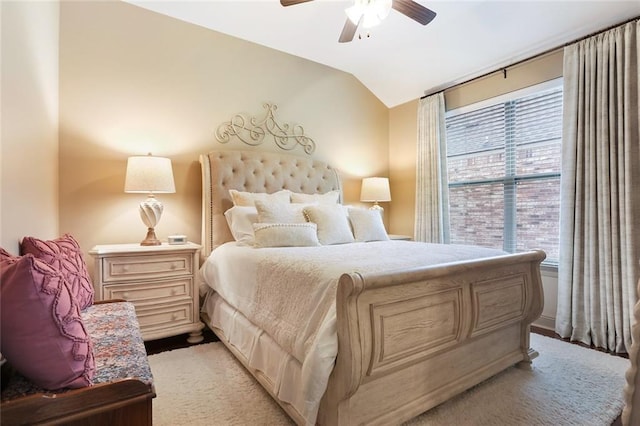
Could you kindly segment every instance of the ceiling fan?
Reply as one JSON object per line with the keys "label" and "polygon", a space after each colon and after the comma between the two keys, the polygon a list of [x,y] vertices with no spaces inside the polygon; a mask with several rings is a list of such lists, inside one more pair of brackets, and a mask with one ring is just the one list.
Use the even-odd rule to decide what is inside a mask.
{"label": "ceiling fan", "polygon": [[[378,24],[387,16],[391,9],[395,10],[423,25],[429,24],[435,17],[437,13],[421,5],[413,0],[354,0],[354,4],[345,10],[347,17],[345,24],[339,38],[339,42],[343,43],[352,41],[359,26],[362,25],[363,28],[369,28]],[[308,2],[313,0],[280,0],[281,5],[285,7],[302,3]]]}

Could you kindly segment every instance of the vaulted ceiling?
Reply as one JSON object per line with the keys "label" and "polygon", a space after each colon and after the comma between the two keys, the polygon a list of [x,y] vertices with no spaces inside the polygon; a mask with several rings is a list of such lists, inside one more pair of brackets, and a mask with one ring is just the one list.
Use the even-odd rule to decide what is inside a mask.
{"label": "vaulted ceiling", "polygon": [[283,8],[278,0],[237,0],[181,1],[125,0],[141,7],[329,66],[353,74],[389,108],[417,98],[428,92],[432,92],[506,66],[640,15],[640,1],[591,0],[587,1],[571,0],[478,0],[470,1],[448,0],[415,0],[438,14],[433,21],[424,27],[393,9],[380,25],[355,37],[351,43],[337,43],[346,19],[345,10],[353,0],[317,0]]}

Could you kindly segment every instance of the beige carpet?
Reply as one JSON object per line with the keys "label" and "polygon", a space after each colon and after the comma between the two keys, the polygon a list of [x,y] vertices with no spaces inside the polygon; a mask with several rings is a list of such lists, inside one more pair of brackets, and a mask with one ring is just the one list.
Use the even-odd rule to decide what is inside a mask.
{"label": "beige carpet", "polygon": [[[458,425],[489,426],[505,425],[602,426],[611,424],[623,409],[623,390],[628,360],[534,334],[531,339],[531,346],[540,352],[531,372],[512,368],[406,423],[412,426]],[[153,403],[154,425],[183,425],[187,426],[208,425],[288,425],[293,424],[282,410],[233,357],[221,343],[210,343],[149,356],[155,383],[157,396]]]}

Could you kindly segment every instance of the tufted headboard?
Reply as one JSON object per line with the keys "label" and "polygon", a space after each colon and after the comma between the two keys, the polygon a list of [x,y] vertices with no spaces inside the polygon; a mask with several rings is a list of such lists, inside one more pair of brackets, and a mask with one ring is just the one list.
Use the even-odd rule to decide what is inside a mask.
{"label": "tufted headboard", "polygon": [[252,192],[262,192],[271,193],[284,189],[306,194],[323,193],[334,190],[342,191],[338,171],[324,162],[285,154],[251,151],[213,151],[200,156],[202,175],[202,205],[203,209],[202,240],[201,258],[206,258],[213,249],[224,242],[234,241],[223,213],[233,205],[228,189]]}

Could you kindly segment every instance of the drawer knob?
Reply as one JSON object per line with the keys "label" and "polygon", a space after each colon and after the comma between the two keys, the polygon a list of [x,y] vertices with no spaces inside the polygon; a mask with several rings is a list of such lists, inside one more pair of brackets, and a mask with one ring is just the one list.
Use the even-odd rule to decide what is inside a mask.
{"label": "drawer knob", "polygon": [[176,289],[172,289],[171,291],[171,295],[176,295],[177,293]]}
{"label": "drawer knob", "polygon": [[124,292],[122,295],[123,298],[127,300],[128,300],[129,296],[129,293],[128,292]]}
{"label": "drawer knob", "polygon": [[171,265],[171,269],[174,270],[175,270],[179,267],[178,266],[176,263],[172,263]]}
{"label": "drawer knob", "polygon": [[179,316],[175,313],[173,313],[172,316],[172,320],[176,320],[178,317]]}
{"label": "drawer knob", "polygon": [[129,270],[129,266],[127,265],[123,265],[122,267],[122,271],[124,272],[128,272]]}

